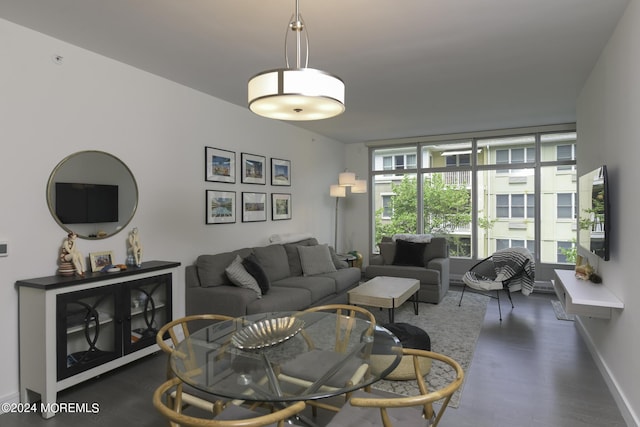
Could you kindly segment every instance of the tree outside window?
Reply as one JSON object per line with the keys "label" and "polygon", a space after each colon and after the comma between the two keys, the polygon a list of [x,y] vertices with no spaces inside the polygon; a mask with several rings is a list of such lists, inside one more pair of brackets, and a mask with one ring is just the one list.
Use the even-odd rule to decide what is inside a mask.
{"label": "tree outside window", "polygon": [[[469,190],[462,186],[446,184],[442,173],[438,173],[425,174],[423,180],[423,212],[424,230],[419,232],[437,235],[450,235],[460,228],[468,228],[471,222],[471,203]],[[415,176],[405,175],[399,183],[391,183],[392,194],[391,203],[392,217],[388,220],[384,220],[384,213],[389,209],[384,207],[376,211],[375,219],[376,231],[376,241],[380,240],[382,236],[390,236],[401,233],[417,233],[418,222],[417,217],[417,185]],[[461,244],[462,247],[468,248],[468,244]]]}

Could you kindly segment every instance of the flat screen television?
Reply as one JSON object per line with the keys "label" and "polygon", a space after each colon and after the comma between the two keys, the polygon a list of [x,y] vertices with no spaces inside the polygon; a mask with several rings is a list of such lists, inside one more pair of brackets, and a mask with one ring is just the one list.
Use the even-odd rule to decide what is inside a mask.
{"label": "flat screen television", "polygon": [[606,261],[609,261],[609,240],[610,236],[609,229],[611,224],[607,169],[604,165],[579,177],[579,216],[578,214],[579,244],[580,248],[585,252],[592,253]]}
{"label": "flat screen television", "polygon": [[111,185],[80,183],[66,183],[58,182],[55,184],[56,192],[55,197],[56,215],[63,224],[101,223],[118,222],[118,185]]}

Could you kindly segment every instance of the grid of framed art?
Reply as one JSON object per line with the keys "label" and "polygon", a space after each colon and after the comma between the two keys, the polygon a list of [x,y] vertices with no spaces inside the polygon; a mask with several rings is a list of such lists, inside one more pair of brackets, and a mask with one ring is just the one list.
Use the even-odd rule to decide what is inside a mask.
{"label": "grid of framed art", "polygon": [[[242,222],[254,222],[267,221],[268,203],[271,207],[271,220],[275,221],[292,219],[291,193],[272,192],[269,200],[267,192],[261,191],[254,191],[248,186],[246,191],[242,191],[240,198],[240,217]],[[241,152],[240,157],[240,183],[251,185],[267,185],[267,175],[270,174],[270,186],[275,187],[291,187],[291,161],[278,158],[270,158],[270,168],[267,167],[267,157],[260,155]],[[207,146],[205,150],[205,181],[210,182],[236,184],[236,152]],[[237,214],[237,200],[236,191],[214,190],[206,189],[206,224],[227,224],[236,222]]]}

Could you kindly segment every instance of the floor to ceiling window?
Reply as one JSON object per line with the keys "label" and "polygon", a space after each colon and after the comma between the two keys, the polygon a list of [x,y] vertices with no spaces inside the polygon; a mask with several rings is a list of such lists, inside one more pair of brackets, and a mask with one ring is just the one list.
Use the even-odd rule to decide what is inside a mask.
{"label": "floor to ceiling window", "polygon": [[575,262],[576,222],[576,134],[574,129],[551,130],[540,128],[525,133],[483,132],[477,136],[430,138],[404,145],[375,146],[370,148],[373,184],[372,199],[372,249],[376,251],[376,244],[382,237],[400,233],[425,233],[446,236],[450,243],[450,255],[454,257],[482,259],[499,249],[511,247],[527,247],[539,261],[546,263],[571,263]]}

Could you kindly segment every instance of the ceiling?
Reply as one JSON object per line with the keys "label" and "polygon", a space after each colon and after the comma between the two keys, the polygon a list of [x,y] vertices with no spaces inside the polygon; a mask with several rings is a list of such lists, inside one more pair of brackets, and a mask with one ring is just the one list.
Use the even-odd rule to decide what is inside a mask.
{"label": "ceiling", "polygon": [[[339,75],[346,83],[346,113],[333,119],[293,124],[344,142],[353,142],[573,122],[578,94],[629,1],[624,0],[300,0],[300,11],[306,23],[310,42],[309,66]],[[185,85],[246,108],[248,79],[260,71],[284,67],[284,37],[296,3],[292,0],[0,0],[0,14],[2,18]]]}

